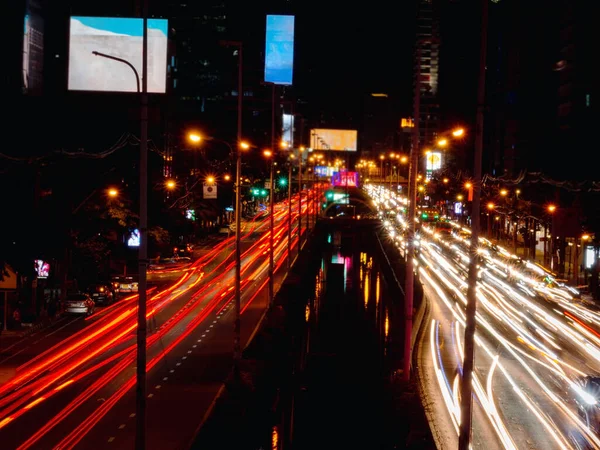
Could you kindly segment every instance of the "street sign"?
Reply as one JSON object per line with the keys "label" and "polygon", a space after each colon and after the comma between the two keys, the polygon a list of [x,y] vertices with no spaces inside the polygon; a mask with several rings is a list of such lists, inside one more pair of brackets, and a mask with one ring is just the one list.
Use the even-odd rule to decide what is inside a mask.
{"label": "street sign", "polygon": [[271,184],[270,180],[266,180],[268,181],[265,181],[264,189],[265,187],[265,189],[269,189],[271,188]]}
{"label": "street sign", "polygon": [[217,197],[217,186],[214,184],[207,184],[205,183],[203,187],[203,198],[206,199],[216,199]]}

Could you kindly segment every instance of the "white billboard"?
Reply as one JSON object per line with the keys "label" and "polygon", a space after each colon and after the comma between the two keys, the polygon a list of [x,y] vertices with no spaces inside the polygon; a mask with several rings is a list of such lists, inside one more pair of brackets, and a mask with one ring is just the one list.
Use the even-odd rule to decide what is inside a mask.
{"label": "white billboard", "polygon": [[426,155],[426,170],[429,171],[433,171],[441,169],[442,160],[442,156],[441,152],[428,152]]}
{"label": "white billboard", "polygon": [[290,114],[283,114],[282,121],[282,140],[286,142],[289,146],[289,148],[293,148],[294,144],[293,140],[294,130],[294,116]]}
{"label": "white billboard", "polygon": [[[75,16],[70,18],[68,90],[83,91],[135,92],[141,89],[143,37],[143,18],[133,18],[87,17]],[[148,54],[147,65],[148,75],[147,92],[152,93],[166,93],[166,78],[168,21],[164,19],[147,19]],[[135,70],[126,63],[131,64]]]}
{"label": "white billboard", "polygon": [[325,129],[312,129],[310,137],[310,145],[314,150],[349,151],[357,151],[357,130]]}

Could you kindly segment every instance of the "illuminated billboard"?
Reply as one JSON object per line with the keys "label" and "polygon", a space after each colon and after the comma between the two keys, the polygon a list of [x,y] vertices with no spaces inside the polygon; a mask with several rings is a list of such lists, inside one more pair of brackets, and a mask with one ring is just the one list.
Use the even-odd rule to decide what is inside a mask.
{"label": "illuminated billboard", "polygon": [[313,150],[328,151],[326,150],[337,151],[357,151],[357,130],[323,129],[311,129],[310,144]]}
{"label": "illuminated billboard", "polygon": [[265,59],[264,81],[281,85],[291,85],[293,77],[294,43],[294,16],[288,15],[267,15],[266,20]]}
{"label": "illuminated billboard", "polygon": [[291,114],[283,114],[282,121],[282,140],[289,144],[290,148],[293,148],[294,142],[293,143],[294,127],[294,116]]}
{"label": "illuminated billboard", "polygon": [[332,187],[358,187],[359,179],[358,172],[344,171],[333,172],[332,181]]}
{"label": "illuminated billboard", "polygon": [[35,260],[34,261],[34,270],[37,277],[37,278],[41,279],[45,279],[49,277],[50,269],[50,264],[43,260],[37,259]]}
{"label": "illuminated billboard", "polygon": [[441,169],[442,157],[441,152],[428,152],[426,155],[426,170],[429,171],[433,171]]}
{"label": "illuminated billboard", "polygon": [[22,52],[22,88],[24,93],[31,94],[40,94],[42,89],[43,73],[44,45],[44,22],[41,15],[42,7],[40,2],[36,0],[28,0],[26,3],[26,12],[24,18],[23,43]]}
{"label": "illuminated billboard", "polygon": [[[143,18],[84,17],[78,16],[70,18],[68,90],[80,91],[138,92],[138,76],[141,90],[143,38]],[[147,69],[148,73],[147,92],[152,93],[166,93],[166,78],[168,21],[164,19],[147,19],[148,47]],[[127,63],[96,55],[91,52],[97,52],[123,60],[131,64],[137,72],[137,76]]]}

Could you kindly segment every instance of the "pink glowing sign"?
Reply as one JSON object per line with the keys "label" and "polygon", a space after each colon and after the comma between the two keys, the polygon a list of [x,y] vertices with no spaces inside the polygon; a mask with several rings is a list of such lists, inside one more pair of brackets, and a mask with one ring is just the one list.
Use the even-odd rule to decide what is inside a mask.
{"label": "pink glowing sign", "polygon": [[334,172],[332,176],[332,187],[338,187],[340,186],[345,187],[358,187],[359,179],[358,172],[344,171],[340,171],[338,172]]}

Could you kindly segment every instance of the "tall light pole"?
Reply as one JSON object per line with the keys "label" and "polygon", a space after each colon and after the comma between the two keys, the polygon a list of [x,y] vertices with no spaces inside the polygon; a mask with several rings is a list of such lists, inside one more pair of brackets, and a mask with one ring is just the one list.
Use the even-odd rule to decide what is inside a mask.
{"label": "tall light pole", "polygon": [[288,164],[288,227],[288,237],[287,241],[288,261],[288,270],[291,266],[291,261],[292,239],[292,167],[293,169],[292,162],[295,157],[292,150]]}
{"label": "tall light pole", "polygon": [[461,419],[459,429],[459,450],[469,450],[471,441],[472,415],[472,396],[473,392],[472,377],[474,362],[474,339],[476,324],[476,290],[478,266],[478,252],[479,240],[482,155],[485,96],[485,73],[486,67],[487,45],[488,0],[481,0],[481,21],[480,44],[479,77],[477,101],[477,109],[475,143],[472,215],[470,252],[468,279],[466,317],[466,324],[464,338],[464,358],[460,389],[461,399],[460,409]]}
{"label": "tall light pole", "polygon": [[271,306],[273,302],[274,288],[273,278],[274,272],[274,200],[274,185],[273,181],[274,175],[274,151],[269,149],[263,151],[264,156],[269,159],[270,174],[269,199],[269,263],[268,276],[269,306]]}
{"label": "tall light pole", "polygon": [[242,150],[248,148],[248,145],[242,142],[242,109],[243,87],[243,69],[242,42],[229,43],[238,47],[238,92],[237,113],[236,178],[236,183],[235,228],[235,312],[234,335],[234,371],[237,379],[239,375],[241,356],[241,212],[241,164]]}
{"label": "tall light pole", "polygon": [[[416,183],[417,179],[419,155],[419,128],[420,106],[420,66],[421,42],[420,39],[417,43],[416,52],[417,56],[415,89],[414,98],[414,126],[412,132],[412,146],[410,156],[408,191],[409,200],[407,221],[408,219],[408,241],[406,247],[407,251],[405,281],[405,306],[404,310],[405,316],[404,350],[403,373],[403,377],[405,381],[410,381],[410,375],[412,344],[412,321],[414,297],[414,263],[415,251],[414,247],[415,237],[415,224],[417,187]],[[384,156],[381,154],[382,169]]]}
{"label": "tall light pole", "polygon": [[303,189],[302,182],[302,162],[304,147],[300,145],[299,149],[299,153],[298,158],[299,162],[298,169],[298,192],[299,196],[298,207],[298,255],[300,254],[302,243],[302,193]]}
{"label": "tall light pole", "polygon": [[147,230],[147,153],[148,131],[148,108],[147,85],[148,72],[147,68],[148,56],[148,32],[147,28],[148,6],[148,0],[142,0],[143,35],[142,46],[142,84],[140,116],[141,127],[140,138],[140,238],[138,269],[139,274],[138,285],[137,345],[136,384],[136,450],[145,450],[146,446],[146,346],[147,324],[146,317],[147,289],[147,245],[148,241]]}
{"label": "tall light pole", "polygon": [[237,125],[236,162],[236,168],[235,189],[236,193],[235,216],[235,278],[234,285],[235,311],[234,334],[234,347],[233,351],[234,367],[234,371],[237,380],[239,373],[239,365],[241,358],[241,229],[241,164],[242,150],[247,150],[250,146],[242,140],[242,112],[243,84],[243,46],[241,41],[231,41],[223,40],[218,43],[226,47],[236,47],[238,54],[238,80]]}
{"label": "tall light pole", "polygon": [[148,0],[142,0],[141,14],[143,19],[142,62],[142,73],[141,84],[139,75],[134,66],[127,60],[92,50],[93,55],[110,59],[125,64],[131,68],[136,78],[137,91],[140,95],[140,157],[139,180],[140,187],[139,200],[139,219],[140,241],[138,252],[138,302],[136,340],[136,425],[135,446],[136,450],[144,450],[146,446],[146,351],[147,323],[146,319],[147,303],[147,207],[147,164],[148,120],[147,73],[147,30]]}

